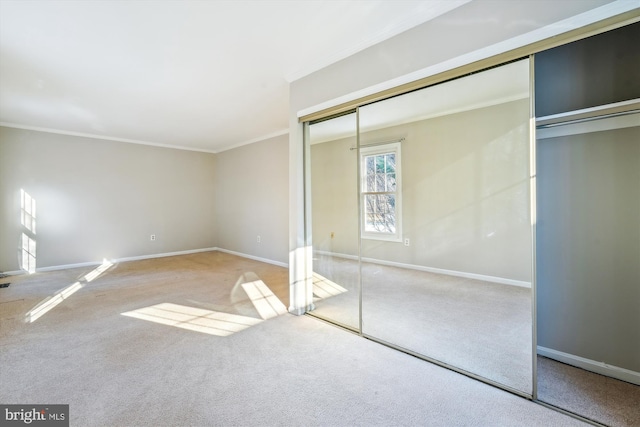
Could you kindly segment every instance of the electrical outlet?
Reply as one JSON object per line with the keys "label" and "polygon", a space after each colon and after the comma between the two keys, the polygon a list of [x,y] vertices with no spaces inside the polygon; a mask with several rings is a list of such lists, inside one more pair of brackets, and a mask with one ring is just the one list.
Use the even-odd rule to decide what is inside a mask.
{"label": "electrical outlet", "polygon": [[404,241],[404,245],[406,246],[410,246],[410,240],[409,238],[405,238]]}
{"label": "electrical outlet", "polygon": [[151,234],[150,237],[150,241],[154,241],[156,240],[156,236],[155,234]]}
{"label": "electrical outlet", "polygon": [[261,237],[259,234],[257,237],[257,243],[261,243]]}

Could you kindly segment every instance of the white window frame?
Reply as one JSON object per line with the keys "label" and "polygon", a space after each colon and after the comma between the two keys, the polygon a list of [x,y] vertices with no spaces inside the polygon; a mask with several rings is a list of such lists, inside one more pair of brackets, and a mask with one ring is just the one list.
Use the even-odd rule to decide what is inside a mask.
{"label": "white window frame", "polygon": [[[402,242],[402,184],[401,161],[401,146],[400,142],[392,142],[394,143],[383,144],[367,147],[360,147],[360,198],[361,238],[366,239],[378,240],[396,242]],[[396,188],[395,192],[389,192],[395,194],[395,233],[391,233],[366,231],[366,213],[365,196],[374,193],[365,191],[366,177],[366,171],[365,158],[374,155],[388,154],[394,152],[396,160],[395,175],[396,173]]]}

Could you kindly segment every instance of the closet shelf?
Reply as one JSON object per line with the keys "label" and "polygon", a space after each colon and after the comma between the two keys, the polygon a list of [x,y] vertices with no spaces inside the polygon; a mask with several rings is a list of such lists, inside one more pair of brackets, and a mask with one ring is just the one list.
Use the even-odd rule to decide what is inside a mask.
{"label": "closet shelf", "polygon": [[640,98],[609,104],[572,111],[551,115],[536,118],[536,127],[541,128],[550,127],[570,123],[620,115],[635,113],[640,112]]}

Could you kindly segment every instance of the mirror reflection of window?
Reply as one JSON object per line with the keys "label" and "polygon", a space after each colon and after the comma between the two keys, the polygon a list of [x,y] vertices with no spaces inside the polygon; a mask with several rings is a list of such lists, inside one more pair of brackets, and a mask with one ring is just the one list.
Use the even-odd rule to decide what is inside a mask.
{"label": "mirror reflection of window", "polygon": [[401,219],[401,210],[400,147],[400,142],[396,143],[377,145],[373,147],[364,147],[360,149],[361,155],[362,190],[363,199],[362,210],[362,236],[365,238],[398,241],[402,240]]}

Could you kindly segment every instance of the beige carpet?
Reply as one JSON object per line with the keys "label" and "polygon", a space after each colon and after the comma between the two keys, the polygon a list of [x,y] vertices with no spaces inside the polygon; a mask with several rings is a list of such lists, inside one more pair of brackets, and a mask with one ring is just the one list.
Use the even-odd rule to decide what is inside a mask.
{"label": "beige carpet", "polygon": [[538,356],[538,398],[542,401],[612,427],[635,427],[640,426],[640,386],[597,374],[556,361],[542,356]]}
{"label": "beige carpet", "polygon": [[[286,269],[216,252],[125,263],[107,268],[96,277],[94,268],[67,270],[12,278],[12,286],[0,290],[0,403],[69,403],[72,426],[405,426],[422,425],[439,426],[570,426],[583,425],[578,421],[498,389],[396,351],[306,316],[281,315],[267,320],[247,290],[265,290],[261,286],[246,288],[242,284],[262,282],[286,304],[288,273]],[[230,324],[244,323],[251,318],[253,325],[224,336],[209,333],[220,320]],[[156,314],[149,319],[163,319],[167,324],[124,315],[160,305],[170,312],[166,317]],[[60,302],[31,322],[27,314],[47,300]],[[201,332],[178,325],[203,327]]]}

